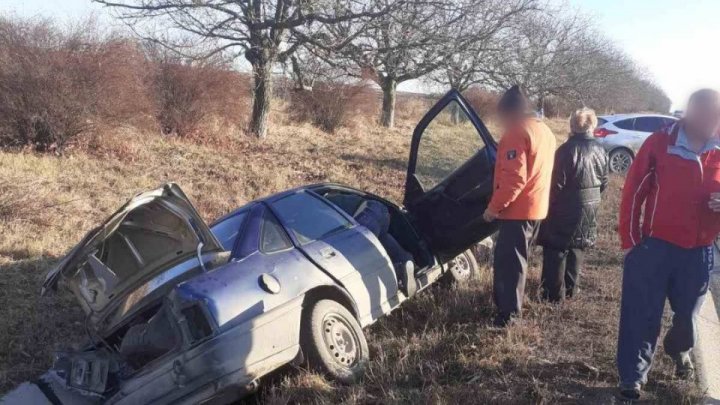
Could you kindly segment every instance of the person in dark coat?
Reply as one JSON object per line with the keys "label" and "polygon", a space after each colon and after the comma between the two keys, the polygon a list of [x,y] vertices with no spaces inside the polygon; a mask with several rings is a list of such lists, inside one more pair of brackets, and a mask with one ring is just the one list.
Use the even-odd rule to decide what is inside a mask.
{"label": "person in dark coat", "polygon": [[541,279],[543,298],[552,302],[559,302],[576,295],[580,270],[583,265],[584,250],[594,245],[597,234],[596,216],[601,200],[601,195],[608,183],[608,157],[603,147],[597,142],[592,133],[597,124],[597,118],[593,110],[584,108],[573,113],[570,119],[571,134],[567,142],[558,148],[555,157],[550,198],[550,207],[548,217],[541,225],[538,243],[543,246],[543,267]]}

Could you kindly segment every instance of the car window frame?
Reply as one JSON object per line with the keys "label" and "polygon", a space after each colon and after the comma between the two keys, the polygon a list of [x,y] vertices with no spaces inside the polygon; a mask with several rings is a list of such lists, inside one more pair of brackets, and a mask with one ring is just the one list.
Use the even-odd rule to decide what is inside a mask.
{"label": "car window frame", "polygon": [[[258,245],[257,248],[260,253],[264,255],[273,255],[279,253],[286,252],[295,249],[295,244],[290,233],[274,212],[267,206],[266,207],[261,216],[261,223],[257,241]],[[277,223],[286,239],[288,243],[288,246],[282,249],[271,251],[265,251],[263,248],[263,243],[266,225],[266,216],[268,216]]]}
{"label": "car window frame", "polygon": [[[635,131],[635,117],[631,118],[618,119],[618,120],[612,122],[612,125],[621,130],[628,131]],[[631,121],[631,123],[630,128],[624,128],[618,125],[620,122]]]}
{"label": "car window frame", "polygon": [[[466,106],[463,105],[460,100],[455,99],[451,99],[428,121],[422,130],[415,153],[416,157],[413,169],[413,174],[417,179],[425,193],[427,193],[440,187],[460,169],[466,163],[474,158],[478,153],[487,153],[489,145],[482,133],[482,131],[473,120],[470,113],[466,110]],[[441,180],[430,187],[426,187],[418,176],[418,168],[420,160],[420,149],[422,146],[422,142],[426,132],[434,120],[442,114],[444,110],[455,103],[455,108],[458,108],[469,123],[471,123],[477,133],[477,137],[484,147],[475,150],[473,154],[456,167]],[[485,126],[484,130],[487,130],[489,135],[489,131]]]}
{"label": "car window frame", "polygon": [[244,239],[247,228],[248,221],[251,216],[252,210],[254,204],[238,210],[230,214],[231,215],[224,216],[212,223],[209,227],[212,233],[212,228],[220,223],[242,214],[246,215],[245,216],[238,227],[238,232],[232,247],[232,249],[228,250],[224,250],[231,252],[231,257],[235,255],[238,249],[240,241]]}
{"label": "car window frame", "polygon": [[[633,124],[633,129],[634,127],[636,131],[640,132],[649,133],[653,133],[659,130],[665,126],[665,121],[663,117],[651,116],[639,116],[641,117],[636,117]],[[640,119],[645,119],[654,120],[658,123],[657,128],[657,129],[649,131],[643,129],[639,129],[637,128],[638,120],[642,120]]]}
{"label": "car window frame", "polygon": [[[305,246],[333,235],[356,227],[357,223],[352,217],[345,213],[340,209],[335,207],[332,203],[320,195],[313,191],[308,189],[302,189],[281,196],[267,203],[267,206],[272,212],[278,220],[293,242],[295,246],[300,247]],[[321,238],[314,239],[304,242],[300,241],[285,221],[282,215],[279,214],[277,210],[273,205],[274,204],[282,199],[290,197],[299,193],[304,193],[318,200],[323,204],[330,208],[334,212],[341,216],[344,220],[348,222],[348,226],[335,229],[330,232],[323,234]]]}

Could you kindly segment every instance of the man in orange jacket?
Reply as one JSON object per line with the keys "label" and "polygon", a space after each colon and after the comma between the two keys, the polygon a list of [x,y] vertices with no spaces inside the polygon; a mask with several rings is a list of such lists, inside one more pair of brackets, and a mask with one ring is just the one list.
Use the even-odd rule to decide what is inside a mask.
{"label": "man in orange jacket", "polygon": [[505,131],[499,143],[494,178],[494,192],[490,203],[484,214],[484,219],[488,221],[499,220],[499,232],[494,255],[494,299],[497,310],[495,325],[501,327],[506,326],[514,316],[520,315],[524,292],[528,253],[530,242],[535,235],[538,223],[547,216],[556,143],[554,134],[543,122],[531,113],[530,102],[518,86],[514,86],[501,97],[498,106],[498,114]]}

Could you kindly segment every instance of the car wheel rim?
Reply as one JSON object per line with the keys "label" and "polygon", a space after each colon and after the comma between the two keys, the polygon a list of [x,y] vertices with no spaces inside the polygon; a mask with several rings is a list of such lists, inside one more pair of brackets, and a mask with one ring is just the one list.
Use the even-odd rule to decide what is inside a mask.
{"label": "car wheel rim", "polygon": [[630,166],[631,162],[631,158],[628,153],[624,152],[617,152],[612,155],[611,160],[611,168],[614,172],[619,173],[623,173],[627,171]]}
{"label": "car wheel rim", "polygon": [[455,279],[460,280],[464,280],[470,278],[472,272],[469,259],[467,258],[465,254],[461,254],[452,260],[450,264],[450,270],[455,278]]}
{"label": "car wheel rim", "polygon": [[323,321],[323,337],[326,348],[337,363],[349,368],[355,365],[359,356],[359,340],[353,329],[344,318],[336,314],[327,314]]}

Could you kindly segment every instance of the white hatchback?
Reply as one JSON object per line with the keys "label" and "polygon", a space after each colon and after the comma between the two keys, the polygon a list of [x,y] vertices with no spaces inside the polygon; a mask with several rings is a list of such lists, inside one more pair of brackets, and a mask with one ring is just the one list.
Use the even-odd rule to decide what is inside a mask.
{"label": "white hatchback", "polygon": [[653,133],[677,121],[676,117],[652,114],[617,114],[598,117],[598,126],[593,133],[609,154],[609,166],[611,172],[623,174],[627,172],[637,152],[644,141]]}

